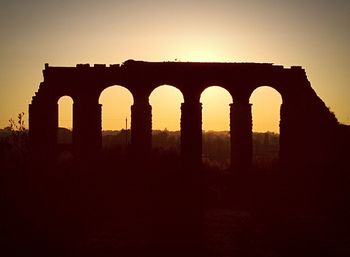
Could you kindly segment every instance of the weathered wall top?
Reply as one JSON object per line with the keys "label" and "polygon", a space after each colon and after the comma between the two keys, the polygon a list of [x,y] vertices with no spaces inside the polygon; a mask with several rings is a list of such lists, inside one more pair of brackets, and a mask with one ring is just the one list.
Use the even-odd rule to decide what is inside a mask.
{"label": "weathered wall top", "polygon": [[128,60],[121,64],[112,64],[108,66],[104,64],[77,64],[76,67],[53,67],[45,64],[43,85],[51,85],[41,87],[38,93],[41,94],[40,90],[45,91],[56,101],[63,95],[68,95],[75,99],[80,97],[81,91],[90,90],[90,95],[95,94],[97,98],[104,89],[113,85],[120,85],[130,90],[134,97],[142,95],[148,97],[155,88],[161,85],[171,85],[179,89],[182,93],[185,99],[190,98],[199,98],[204,89],[210,86],[219,86],[225,88],[232,96],[233,100],[248,101],[251,94],[257,87],[264,86],[269,86],[275,89],[281,94],[283,101],[297,94],[298,88],[302,87],[311,89],[304,70],[299,66],[294,66],[287,68],[280,65],[274,65],[270,63],[215,63],[193,62],[151,62]]}

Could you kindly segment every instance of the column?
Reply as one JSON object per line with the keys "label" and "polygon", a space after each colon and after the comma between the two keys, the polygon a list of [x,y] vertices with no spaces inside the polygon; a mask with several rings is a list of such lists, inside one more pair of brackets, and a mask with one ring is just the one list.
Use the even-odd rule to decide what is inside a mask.
{"label": "column", "polygon": [[181,104],[181,156],[184,167],[195,168],[199,168],[202,163],[202,105],[199,101],[189,100],[185,101],[185,102]]}
{"label": "column", "polygon": [[50,159],[54,157],[56,148],[57,140],[58,118],[58,104],[54,102],[38,102],[38,101],[29,105],[29,138],[31,150],[32,154],[35,159]]}
{"label": "column", "polygon": [[[303,120],[303,115],[299,115],[302,111],[300,110],[298,115],[298,107],[296,107],[292,104],[288,103],[282,103],[280,110],[280,148],[279,152],[280,162],[284,170],[285,169],[293,169],[294,166],[303,164],[303,160],[302,155],[307,156],[310,152],[307,146],[310,139],[308,138],[310,134],[306,124],[305,120]],[[303,133],[300,133],[301,129],[301,126],[303,126]],[[302,110],[306,113],[308,111]]]}
{"label": "column", "polygon": [[289,162],[288,161],[288,156],[291,156],[288,152],[288,143],[289,145],[288,138],[288,125],[287,127],[288,121],[288,116],[286,106],[287,105],[282,103],[280,109],[280,125],[279,123],[280,131],[279,151],[280,164],[281,162],[282,166],[287,166]]}
{"label": "column", "polygon": [[100,150],[102,145],[101,118],[101,104],[98,103],[98,100],[92,99],[80,99],[73,103],[73,143],[74,151],[77,157],[82,158],[90,158],[94,157],[98,154]]}
{"label": "column", "polygon": [[152,137],[152,108],[147,99],[141,99],[135,98],[134,103],[131,107],[131,141],[132,153],[135,159],[140,160],[147,160],[149,156],[151,151]]}
{"label": "column", "polygon": [[231,147],[231,166],[234,172],[238,171],[246,170],[250,168],[252,163],[252,125],[251,104],[247,102],[237,102],[230,105],[230,125]]}

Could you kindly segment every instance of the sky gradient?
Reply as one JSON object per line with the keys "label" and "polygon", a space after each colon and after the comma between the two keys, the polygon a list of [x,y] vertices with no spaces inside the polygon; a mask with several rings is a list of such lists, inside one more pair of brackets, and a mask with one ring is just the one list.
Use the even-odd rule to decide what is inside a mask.
{"label": "sky gradient", "polygon": [[[223,0],[151,1],[76,1],[37,1],[3,0],[0,4],[0,29],[1,33],[0,66],[0,128],[7,126],[9,118],[15,118],[20,111],[28,114],[28,106],[42,79],[42,71],[45,63],[55,66],[74,66],[78,63],[104,63],[109,64],[120,63],[128,59],[151,61],[202,61],[229,62],[268,62],[286,66],[297,65],[303,66],[314,90],[336,115],[340,122],[350,124],[350,78],[349,74],[350,60],[350,1],[260,1],[227,1]],[[176,130],[179,126],[179,110],[182,96],[176,89],[163,87],[152,93],[150,101],[153,106],[154,128]],[[272,91],[263,89],[252,96],[254,131],[278,131],[280,95]],[[229,95],[219,89],[210,88],[202,94],[203,110],[203,128],[207,130],[228,130],[228,113]],[[100,98],[105,116],[109,115],[108,108],[119,112],[104,120],[105,129],[123,127],[130,108],[130,101],[127,90],[116,87],[114,93],[118,100],[103,93]],[[108,118],[114,124],[108,125]],[[60,117],[63,121],[70,118]],[[67,112],[62,110],[61,115]]]}

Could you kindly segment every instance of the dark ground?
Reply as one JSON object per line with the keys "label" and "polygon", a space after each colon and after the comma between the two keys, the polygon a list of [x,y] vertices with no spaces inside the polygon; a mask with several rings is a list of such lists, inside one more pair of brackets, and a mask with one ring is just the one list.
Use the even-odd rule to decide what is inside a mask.
{"label": "dark ground", "polygon": [[9,163],[2,172],[1,184],[1,256],[186,256],[317,256],[350,256],[349,198],[348,179],[341,175],[347,171],[339,167],[331,172],[308,173],[304,175],[297,171],[293,173],[275,168],[272,170],[256,168],[242,175],[234,175],[227,171],[221,171],[205,167],[198,173],[192,170],[182,171],[171,156],[158,161],[156,165],[141,166],[127,160],[115,159],[76,163],[68,161],[47,165],[39,165],[24,161]]}

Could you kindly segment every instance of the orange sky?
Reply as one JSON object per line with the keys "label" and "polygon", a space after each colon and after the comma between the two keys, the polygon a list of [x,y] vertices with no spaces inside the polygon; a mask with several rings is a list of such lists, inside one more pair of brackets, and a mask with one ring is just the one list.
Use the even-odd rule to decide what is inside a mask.
{"label": "orange sky", "polygon": [[[350,35],[348,31],[350,12],[350,2],[346,1],[261,1],[204,0],[170,1],[109,1],[105,0],[97,1],[25,1],[13,0],[0,2],[1,53],[0,64],[0,128],[8,126],[8,119],[17,117],[17,113],[24,111],[27,115],[28,104],[43,79],[41,72],[45,63],[55,66],[74,66],[78,63],[120,63],[128,59],[155,61],[200,61],[245,62],[270,62],[287,66],[300,65],[304,67],[314,89],[336,115],[341,122],[350,124],[350,106],[347,101],[350,94],[348,68],[350,64]],[[182,96],[176,89],[163,87],[152,92],[150,101],[153,106],[153,128],[174,130],[179,129],[179,110]],[[254,131],[278,131],[280,96],[272,90],[262,88],[256,91],[251,98],[253,105]],[[203,129],[208,130],[228,130],[228,116],[230,97],[223,89],[210,88],[202,94],[203,110]],[[119,87],[113,87],[103,92],[100,101],[103,105],[103,129],[119,129],[125,126],[125,119],[129,114],[132,101],[126,90]],[[70,127],[69,111],[65,111],[64,103],[60,101],[61,105],[60,123],[64,126]]]}

